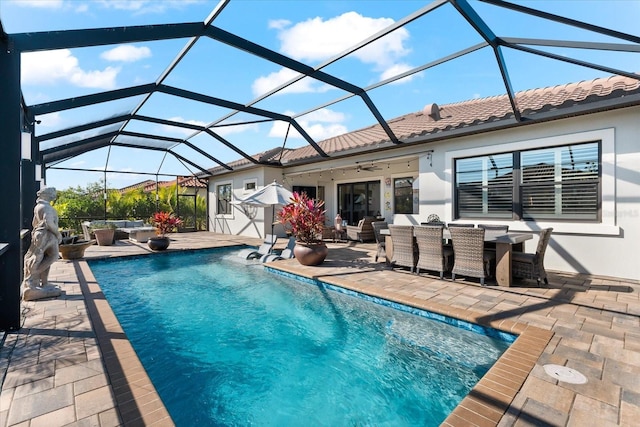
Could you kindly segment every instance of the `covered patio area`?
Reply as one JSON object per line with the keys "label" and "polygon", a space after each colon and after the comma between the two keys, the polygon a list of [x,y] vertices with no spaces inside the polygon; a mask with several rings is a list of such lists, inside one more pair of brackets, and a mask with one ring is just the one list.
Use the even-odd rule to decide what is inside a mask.
{"label": "covered patio area", "polygon": [[[319,267],[303,267],[294,259],[275,262],[271,267],[330,283],[367,294],[519,333],[520,337],[446,421],[444,425],[600,425],[632,425],[640,415],[640,332],[640,283],[609,278],[550,272],[549,288],[538,288],[534,282],[523,282],[513,288],[482,287],[476,282],[440,280],[436,276],[411,274],[406,270],[392,270],[382,261],[374,263],[375,243],[331,243],[327,261]],[[60,261],[52,266],[51,280],[62,287],[64,294],[58,299],[22,303],[21,329],[7,334],[0,355],[0,374],[4,379],[0,396],[0,426],[51,426],[86,423],[94,425],[174,425],[148,378],[85,261]],[[198,249],[260,243],[259,239],[203,232],[172,235],[171,250]],[[85,252],[85,259],[148,254],[146,245],[123,241],[114,246],[92,246]],[[545,364],[565,365],[585,375],[589,381],[585,384],[562,383],[545,373]]]}

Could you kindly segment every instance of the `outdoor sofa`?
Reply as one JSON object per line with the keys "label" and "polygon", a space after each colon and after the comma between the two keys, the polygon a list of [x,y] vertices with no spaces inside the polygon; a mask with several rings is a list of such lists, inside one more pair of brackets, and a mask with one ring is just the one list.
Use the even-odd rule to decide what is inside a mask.
{"label": "outdoor sofa", "polygon": [[82,223],[82,227],[85,240],[91,240],[91,225],[97,223],[107,223],[115,225],[115,233],[114,240],[122,240],[129,239],[133,241],[142,243],[147,242],[149,238],[155,236],[155,227],[145,224],[143,220],[109,220],[105,221],[85,221]]}

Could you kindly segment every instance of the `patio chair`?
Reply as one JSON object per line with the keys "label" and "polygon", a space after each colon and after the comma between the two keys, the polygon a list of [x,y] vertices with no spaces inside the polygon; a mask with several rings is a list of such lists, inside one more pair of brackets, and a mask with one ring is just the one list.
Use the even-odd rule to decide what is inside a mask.
{"label": "patio chair", "polygon": [[414,243],[413,230],[414,226],[394,225],[388,225],[389,230],[393,247],[393,252],[391,262],[391,266],[400,266],[409,267],[411,272],[413,274],[416,262],[416,251]]}
{"label": "patio chair", "polygon": [[272,252],[274,246],[278,238],[276,235],[271,234],[267,234],[262,244],[256,249],[249,249],[251,248],[241,250],[238,254],[238,256],[246,260],[259,258]]}
{"label": "patio chair", "polygon": [[484,250],[484,238],[485,230],[480,228],[460,227],[454,227],[450,229],[453,244],[454,258],[454,266],[452,270],[452,280],[455,280],[456,275],[480,278],[481,286],[485,286],[485,278],[490,276],[490,266],[492,261],[495,262],[495,252]]}
{"label": "patio chair", "polygon": [[381,257],[386,257],[385,236],[381,235],[381,230],[388,229],[388,223],[384,221],[374,221],[372,225],[377,246],[377,249],[375,257],[375,262],[378,262],[378,257],[383,256]]}
{"label": "patio chair", "polygon": [[507,233],[509,228],[509,225],[496,224],[478,224],[477,228],[481,228],[487,230],[485,231],[498,232],[502,232]]}
{"label": "patio chair", "polygon": [[367,216],[363,218],[359,221],[357,226],[353,226],[347,225],[347,236],[350,240],[354,240],[359,241],[362,243],[375,240],[373,228],[371,224],[375,221],[375,218]]}
{"label": "patio chair", "polygon": [[269,253],[261,257],[260,260],[262,263],[294,258],[293,248],[295,247],[296,241],[295,237],[290,237],[288,241],[287,245],[279,254],[273,253]]}
{"label": "patio chair", "polygon": [[[481,228],[485,230],[485,234],[489,233],[492,235],[508,234],[509,225],[493,224],[478,224],[477,228]],[[495,242],[484,242],[485,249],[494,250],[497,248]]]}
{"label": "patio chair", "polygon": [[535,254],[520,252],[512,252],[512,273],[514,277],[529,279],[536,279],[539,287],[541,280],[544,280],[545,285],[548,285],[548,280],[544,265],[544,258],[553,228],[547,228],[540,231],[539,240]]}
{"label": "patio chair", "polygon": [[443,246],[443,226],[434,225],[414,227],[414,233],[418,250],[418,256],[416,266],[416,273],[419,274],[421,268],[425,270],[436,271],[440,273],[440,279],[443,279],[445,271],[449,271],[450,267],[450,263],[454,254],[452,248]]}
{"label": "patio chair", "polygon": [[[446,226],[448,229],[457,227],[460,228],[473,228],[475,224],[465,223],[450,223]],[[446,243],[445,241],[445,246],[449,248],[452,248],[452,243],[451,239],[447,239]]]}

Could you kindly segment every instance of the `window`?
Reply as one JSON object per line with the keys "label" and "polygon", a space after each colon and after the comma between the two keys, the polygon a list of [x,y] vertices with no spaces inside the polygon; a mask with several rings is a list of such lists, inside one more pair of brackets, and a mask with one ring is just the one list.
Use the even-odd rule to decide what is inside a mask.
{"label": "window", "polygon": [[402,178],[394,178],[394,206],[395,214],[413,214],[413,177],[406,177]]}
{"label": "window", "polygon": [[587,143],[545,148],[461,159],[457,159],[455,165],[457,218],[502,218],[532,220],[551,220],[562,219],[595,221],[599,219],[600,181],[600,142]]}
{"label": "window", "polygon": [[221,184],[216,187],[217,201],[217,209],[216,213],[221,215],[224,214],[232,214],[231,207],[231,184],[229,183],[227,184]]}
{"label": "window", "polygon": [[480,217],[512,218],[513,181],[513,154],[500,154],[457,160],[456,165],[456,177],[458,204],[458,218]]}
{"label": "window", "polygon": [[599,143],[590,143],[578,145],[559,147],[528,151],[521,153],[521,163],[522,175],[521,182],[522,218],[527,219],[557,219],[564,218],[588,220],[598,220],[599,184]]}
{"label": "window", "polygon": [[257,187],[257,180],[255,179],[251,180],[246,180],[243,182],[244,186],[244,190],[243,188],[244,193],[250,193],[255,191]]}
{"label": "window", "polygon": [[379,216],[381,207],[380,190],[380,181],[371,181],[367,182],[360,182],[344,184],[338,184],[337,188],[338,194],[338,212],[345,221],[351,225],[356,225],[360,219],[366,216]]}

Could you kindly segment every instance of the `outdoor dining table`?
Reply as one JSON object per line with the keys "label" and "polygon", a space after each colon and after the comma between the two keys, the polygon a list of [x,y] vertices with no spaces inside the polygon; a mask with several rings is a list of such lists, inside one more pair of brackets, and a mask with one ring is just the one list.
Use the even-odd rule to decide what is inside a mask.
{"label": "outdoor dining table", "polygon": [[[512,268],[512,254],[514,250],[524,252],[524,242],[533,238],[533,233],[510,232],[506,233],[486,230],[484,240],[486,242],[492,242],[496,244],[496,281],[499,286],[509,287],[513,285]],[[390,231],[387,229],[383,229],[380,234],[385,235],[385,245],[387,258],[387,262],[390,262],[393,252],[393,245],[391,240]],[[452,239],[448,229],[443,229],[443,238],[447,240]]]}

